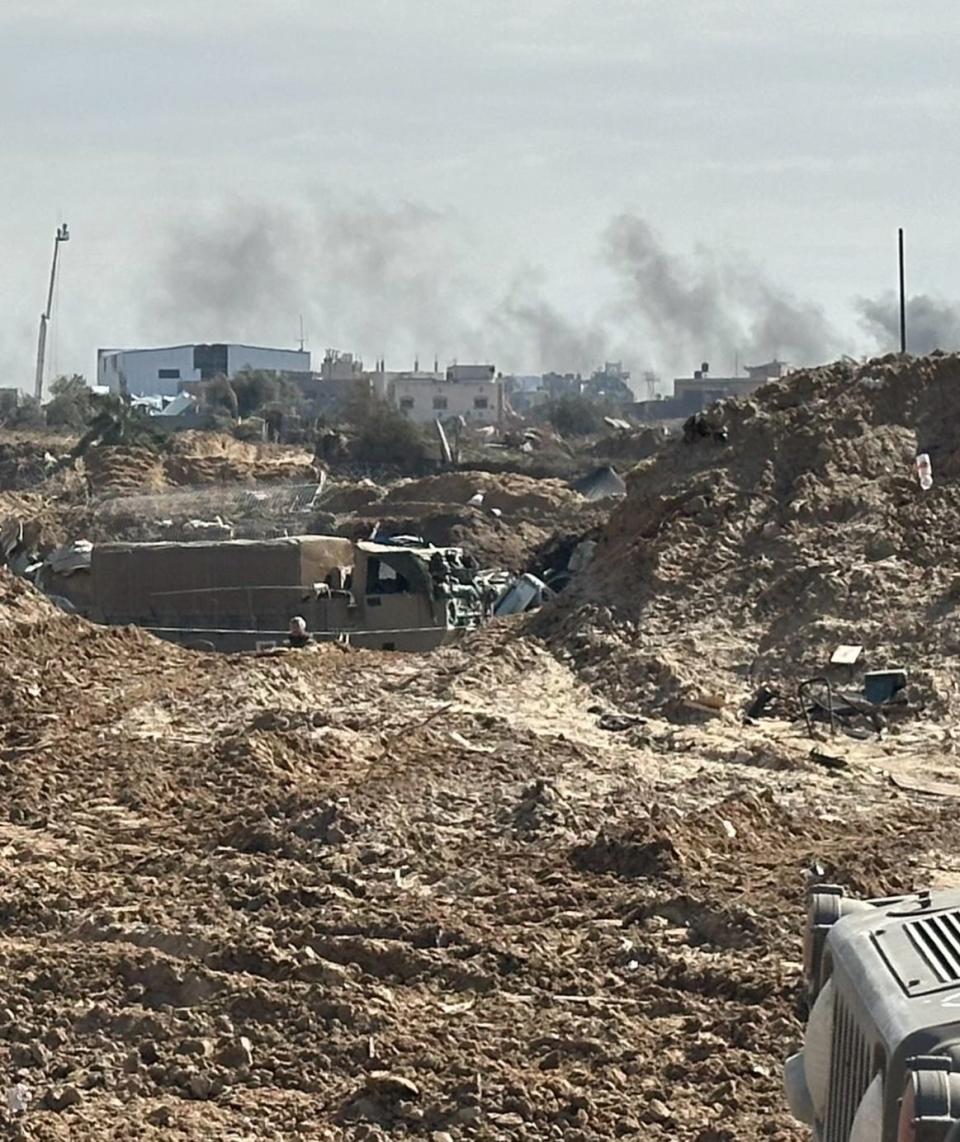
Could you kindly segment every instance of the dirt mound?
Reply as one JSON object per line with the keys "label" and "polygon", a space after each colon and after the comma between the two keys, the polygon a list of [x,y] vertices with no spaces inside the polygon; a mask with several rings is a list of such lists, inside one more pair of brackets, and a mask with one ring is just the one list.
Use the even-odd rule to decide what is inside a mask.
{"label": "dirt mound", "polygon": [[[720,402],[707,413],[713,427],[726,429],[726,444],[709,436],[674,441],[630,474],[628,497],[609,522],[592,565],[562,604],[540,624],[595,670],[612,657],[618,662],[614,688],[639,700],[661,702],[693,688],[741,690],[763,675],[800,677],[819,672],[838,643],[864,644],[870,666],[914,666],[929,702],[953,702],[955,686],[937,674],[944,656],[960,647],[960,556],[953,540],[960,514],[960,357],[935,356],[907,362],[892,358],[802,372],[758,390],[750,400]],[[933,458],[934,487],[925,493],[917,482],[913,457],[924,450]]]}
{"label": "dirt mound", "polygon": [[28,491],[34,489],[46,479],[57,460],[68,451],[74,442],[71,438],[60,436],[48,436],[38,437],[4,431],[0,436],[0,491]]}
{"label": "dirt mound", "polygon": [[831,877],[859,892],[897,892],[929,876],[930,851],[951,852],[960,839],[955,809],[923,810],[884,783],[848,784],[794,767],[784,783],[776,771],[698,753],[690,760],[666,723],[640,724],[637,736],[612,731],[593,689],[545,647],[500,623],[429,657],[354,652],[332,645],[276,655],[219,656],[188,653],[135,630],[103,629],[59,612],[27,586],[0,572],[0,916],[0,1044],[10,1077],[30,1094],[23,1112],[0,1111],[5,1131],[26,1138],[213,1137],[424,1138],[728,1139],[758,1137],[773,1125],[783,1142],[803,1138],[784,1113],[778,1064],[799,1036],[801,892],[814,855]]}
{"label": "dirt mound", "polygon": [[558,511],[578,507],[582,499],[561,480],[540,480],[512,473],[492,473],[480,471],[469,471],[443,474],[397,483],[384,498],[387,504],[424,503],[465,504],[479,492],[483,493],[483,507],[488,510],[496,508],[508,518],[521,514],[550,516]]}
{"label": "dirt mound", "polygon": [[412,505],[383,503],[384,515],[369,514],[376,505],[366,506],[364,514],[350,515],[334,524],[338,533],[355,540],[369,538],[374,528],[386,536],[416,535],[437,546],[459,546],[474,556],[482,566],[504,568],[519,572],[526,569],[533,555],[553,534],[552,530],[537,522],[521,519],[509,523],[479,509],[467,506],[444,510],[436,504],[417,505],[414,512],[407,514]]}
{"label": "dirt mound", "polygon": [[319,477],[312,454],[302,449],[239,441],[225,434],[202,432],[184,432],[174,437],[164,463],[164,472],[167,482],[173,485],[201,485],[219,483],[279,482],[313,482]]}
{"label": "dirt mound", "polygon": [[8,633],[12,630],[21,636],[29,625],[55,621],[64,618],[63,613],[53,604],[23,580],[17,578],[0,568],[0,628]]}
{"label": "dirt mound", "polygon": [[640,461],[654,455],[665,443],[668,435],[665,427],[645,427],[629,432],[622,432],[601,438],[592,447],[591,452],[598,457],[614,459]]}
{"label": "dirt mound", "polygon": [[158,491],[167,485],[163,454],[149,448],[125,445],[102,446],[89,449],[82,460],[91,491],[102,494],[112,494],[134,491]]}
{"label": "dirt mound", "polygon": [[78,495],[62,495],[54,496],[37,493],[0,492],[0,528],[9,521],[18,521],[23,527],[24,546],[30,551],[48,551],[71,540],[87,535],[90,531],[91,515],[86,505]]}
{"label": "dirt mound", "polygon": [[[539,480],[517,474],[472,471],[442,474],[417,480],[400,480],[385,490],[364,480],[353,486],[345,482],[332,486],[318,503],[319,511],[335,517],[329,525],[340,534],[356,539],[368,537],[375,527],[384,535],[417,535],[434,544],[462,546],[486,566],[508,568],[515,571],[528,570],[537,553],[559,529],[577,535],[607,520],[610,504],[594,505],[560,480]],[[480,491],[484,497],[479,505],[470,502]]]}
{"label": "dirt mound", "polygon": [[[218,656],[186,652],[132,629],[101,629],[62,612],[0,571],[0,1046],[9,1079],[29,1090],[25,1111],[0,1110],[4,1131],[23,1138],[483,1138],[723,1142],[765,1136],[796,1142],[806,1135],[785,1113],[779,1064],[801,1038],[801,929],[806,884],[823,876],[864,896],[957,882],[949,857],[958,844],[954,639],[960,570],[952,538],[960,508],[960,361],[953,357],[835,367],[798,375],[710,413],[728,431],[670,445],[640,466],[570,597],[533,620],[498,621],[430,656],[358,652],[332,645],[270,655]],[[841,769],[827,768],[803,732],[743,724],[738,700],[766,677],[813,672],[835,641],[863,642],[872,665],[899,659],[912,668],[911,701],[941,716],[848,748]],[[477,488],[472,474],[437,497],[425,480],[382,506],[432,503],[452,529],[495,518],[463,504]],[[935,486],[922,494],[911,469],[918,447],[932,454]]]}
{"label": "dirt mound", "polygon": [[164,488],[224,484],[251,484],[260,482],[301,483],[316,481],[319,476],[311,454],[300,449],[240,442],[224,434],[196,432],[186,432],[173,437],[168,448],[160,451],[138,446],[96,446],[85,454],[84,463],[91,490],[98,494],[160,491]]}
{"label": "dirt mound", "polygon": [[336,514],[360,511],[368,505],[380,500],[383,494],[383,490],[368,480],[357,484],[339,483],[331,488],[323,497],[321,503],[323,510]]}

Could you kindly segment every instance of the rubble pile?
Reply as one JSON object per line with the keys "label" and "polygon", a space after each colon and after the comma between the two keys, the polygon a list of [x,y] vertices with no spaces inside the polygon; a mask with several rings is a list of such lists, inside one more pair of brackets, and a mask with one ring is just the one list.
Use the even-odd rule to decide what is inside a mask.
{"label": "rubble pile", "polygon": [[492,473],[478,470],[445,473],[414,480],[400,480],[383,489],[362,485],[334,486],[319,504],[323,510],[337,513],[335,525],[339,533],[354,539],[366,537],[375,526],[388,535],[418,534],[434,544],[463,546],[484,565],[505,567],[517,572],[526,569],[537,551],[559,531],[585,532],[608,518],[612,501],[589,502],[566,483],[555,479],[537,479],[514,473]]}
{"label": "rubble pile", "polygon": [[[960,562],[954,540],[960,517],[960,357],[939,355],[905,362],[892,357],[861,364],[847,362],[799,373],[759,389],[751,399],[721,402],[630,475],[628,499],[613,513],[590,568],[539,629],[576,658],[590,678],[604,674],[614,695],[639,706],[661,706],[694,689],[746,693],[763,678],[802,678],[819,673],[838,644],[862,645],[870,663],[911,667],[917,698],[942,711],[956,706],[957,686],[943,659],[960,647]],[[919,452],[931,456],[934,484],[927,492],[919,486],[914,460]]]}

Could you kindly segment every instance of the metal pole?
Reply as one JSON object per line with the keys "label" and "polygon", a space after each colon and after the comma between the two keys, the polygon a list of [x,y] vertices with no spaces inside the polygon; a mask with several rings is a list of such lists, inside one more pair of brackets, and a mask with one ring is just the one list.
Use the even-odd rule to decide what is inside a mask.
{"label": "metal pole", "polygon": [[59,246],[61,242],[69,240],[69,232],[66,224],[62,224],[56,232],[46,307],[40,318],[35,384],[35,397],[38,402],[42,401],[46,341],[48,325],[50,320],[53,301]]}
{"label": "metal pole", "polygon": [[47,326],[47,317],[44,312],[40,318],[40,325],[39,329],[35,383],[35,397],[38,402],[42,401],[43,378],[45,349]]}
{"label": "metal pole", "polygon": [[59,246],[61,239],[59,228],[55,239],[47,302],[45,313],[49,320],[52,308],[55,284],[55,279]]}
{"label": "metal pole", "polygon": [[901,227],[898,232],[899,264],[899,288],[900,310],[900,354],[906,354],[906,311],[904,257],[904,232]]}

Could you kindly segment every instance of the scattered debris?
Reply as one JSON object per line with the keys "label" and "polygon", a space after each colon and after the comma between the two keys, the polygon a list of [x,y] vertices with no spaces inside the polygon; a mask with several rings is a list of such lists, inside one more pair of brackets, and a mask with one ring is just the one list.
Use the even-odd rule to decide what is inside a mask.
{"label": "scattered debris", "polygon": [[856,664],[862,653],[863,647],[859,645],[845,644],[841,644],[832,654],[830,660],[830,665],[837,665],[852,666]]}
{"label": "scattered debris", "polygon": [[765,712],[772,701],[780,696],[780,690],[762,685],[756,692],[744,713],[745,718],[754,719],[761,717]]}
{"label": "scattered debris", "polygon": [[522,613],[540,606],[551,597],[551,590],[541,579],[530,573],[525,573],[512,583],[493,605],[493,613],[495,617],[500,618]]}
{"label": "scattered debris", "polygon": [[610,732],[621,732],[637,726],[646,724],[646,720],[636,715],[609,712],[605,712],[600,715],[597,722],[598,728]]}
{"label": "scattered debris", "polygon": [[835,770],[849,768],[849,761],[844,757],[827,753],[815,747],[810,752],[809,756],[814,762],[827,768]]}
{"label": "scattered debris", "polygon": [[900,669],[889,669],[885,670],[868,672],[864,677],[864,694],[868,702],[879,705],[890,701],[907,686],[907,671]]}

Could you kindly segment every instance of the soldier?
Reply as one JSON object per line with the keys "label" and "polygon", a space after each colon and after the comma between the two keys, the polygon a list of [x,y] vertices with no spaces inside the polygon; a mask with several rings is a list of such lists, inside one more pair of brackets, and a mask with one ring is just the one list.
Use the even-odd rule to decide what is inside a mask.
{"label": "soldier", "polygon": [[296,616],[290,619],[287,638],[288,644],[291,648],[303,648],[309,645],[313,642],[312,636],[308,632],[306,623],[303,617]]}

